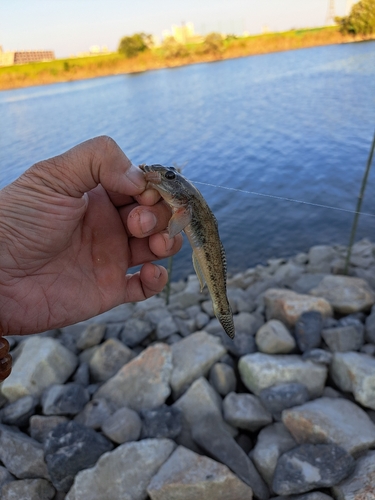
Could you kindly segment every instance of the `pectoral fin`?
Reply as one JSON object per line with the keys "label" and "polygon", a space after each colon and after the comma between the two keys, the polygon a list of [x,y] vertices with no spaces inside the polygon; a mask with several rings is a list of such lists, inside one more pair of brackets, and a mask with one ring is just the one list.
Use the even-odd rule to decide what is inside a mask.
{"label": "pectoral fin", "polygon": [[181,232],[191,221],[191,212],[189,208],[180,208],[175,210],[169,222],[168,227],[169,238],[172,238]]}
{"label": "pectoral fin", "polygon": [[194,268],[200,283],[201,291],[202,292],[206,283],[203,273],[198,260],[194,252],[193,252],[192,256],[193,264]]}

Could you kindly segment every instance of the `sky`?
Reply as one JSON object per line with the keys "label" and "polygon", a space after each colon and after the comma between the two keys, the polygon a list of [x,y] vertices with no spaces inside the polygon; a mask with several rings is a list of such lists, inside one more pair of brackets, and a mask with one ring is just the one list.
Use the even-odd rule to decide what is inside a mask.
{"label": "sky", "polygon": [[[172,24],[180,25],[184,22],[193,22],[196,33],[205,35],[211,31],[240,34],[244,31],[254,34],[261,33],[266,26],[271,31],[281,31],[293,28],[324,26],[330,0],[0,0],[0,44],[4,51],[27,50],[53,50],[58,58],[87,51],[92,45],[107,46],[110,51],[116,51],[120,40],[124,36],[140,32],[151,34],[161,39],[162,30],[169,29]],[[345,15],[348,0],[334,0],[336,15]]]}

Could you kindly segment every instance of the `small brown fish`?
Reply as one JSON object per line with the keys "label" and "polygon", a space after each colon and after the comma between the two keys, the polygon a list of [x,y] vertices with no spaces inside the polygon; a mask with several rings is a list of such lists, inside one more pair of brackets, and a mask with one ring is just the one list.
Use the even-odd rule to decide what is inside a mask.
{"label": "small brown fish", "polygon": [[214,312],[228,336],[233,340],[235,333],[232,312],[226,295],[226,261],[225,252],[218,233],[218,225],[216,219],[199,190],[174,168],[160,165],[141,165],[140,167],[143,172],[148,183],[146,187],[156,189],[171,208],[173,213],[168,226],[169,236],[172,238],[183,230],[188,238],[193,250],[193,264],[201,286],[201,292],[207,283],[207,286],[212,300]]}

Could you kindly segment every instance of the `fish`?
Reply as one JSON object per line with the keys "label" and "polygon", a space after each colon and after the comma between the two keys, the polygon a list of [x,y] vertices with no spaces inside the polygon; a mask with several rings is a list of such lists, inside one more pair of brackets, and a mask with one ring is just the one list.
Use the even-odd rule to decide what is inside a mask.
{"label": "fish", "polygon": [[227,296],[226,284],[227,278],[227,271],[225,251],[219,236],[218,224],[216,219],[200,191],[175,168],[157,164],[153,165],[140,165],[139,168],[144,172],[147,183],[147,188],[152,188],[158,191],[161,196],[170,207],[172,211],[172,216],[168,225],[168,233],[171,238],[184,231],[193,250],[192,254],[193,266],[200,282],[201,292],[207,284],[211,298],[215,315],[230,338],[234,339],[235,331],[232,312]]}

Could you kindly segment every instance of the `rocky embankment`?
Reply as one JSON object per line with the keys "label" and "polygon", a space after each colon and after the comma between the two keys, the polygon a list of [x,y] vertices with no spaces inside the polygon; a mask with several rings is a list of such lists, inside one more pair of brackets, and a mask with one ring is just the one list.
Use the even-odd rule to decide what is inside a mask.
{"label": "rocky embankment", "polygon": [[234,343],[226,337],[214,316],[208,295],[200,294],[196,276],[174,284],[169,307],[161,296],[140,303],[123,305],[88,322],[26,338],[9,337],[15,362],[12,374],[1,386],[0,465],[0,495],[3,500],[88,500],[196,500],[296,499],[301,500],[375,500],[375,245],[365,240],[354,245],[349,277],[341,276],[345,248],[321,246],[287,260],[277,259],[229,278],[228,289],[237,331]]}

